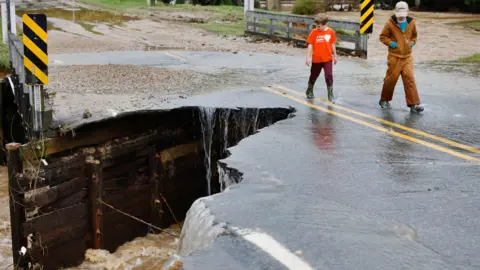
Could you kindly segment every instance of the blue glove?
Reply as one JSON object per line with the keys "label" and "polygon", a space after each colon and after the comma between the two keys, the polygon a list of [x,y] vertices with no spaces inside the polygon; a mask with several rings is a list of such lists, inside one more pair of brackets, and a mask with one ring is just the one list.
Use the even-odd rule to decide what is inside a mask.
{"label": "blue glove", "polygon": [[397,42],[392,42],[390,45],[391,48],[395,49],[397,46]]}
{"label": "blue glove", "polygon": [[410,42],[411,48],[415,47],[414,46],[414,42]]}

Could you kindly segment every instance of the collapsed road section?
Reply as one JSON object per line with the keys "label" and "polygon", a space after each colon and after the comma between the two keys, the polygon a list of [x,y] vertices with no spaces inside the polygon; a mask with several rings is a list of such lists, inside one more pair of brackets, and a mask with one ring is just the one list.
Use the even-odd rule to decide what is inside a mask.
{"label": "collapsed road section", "polygon": [[83,261],[87,248],[104,249],[112,252],[126,242],[150,232],[158,232],[183,219],[195,199],[220,192],[224,188],[220,185],[217,161],[229,155],[227,149],[258,130],[288,117],[293,108],[238,108],[234,109],[193,107],[125,113],[113,118],[82,125],[64,136],[35,141],[26,144],[12,143],[7,144],[9,173],[11,224],[13,259],[21,267],[37,265],[49,270],[78,265]]}

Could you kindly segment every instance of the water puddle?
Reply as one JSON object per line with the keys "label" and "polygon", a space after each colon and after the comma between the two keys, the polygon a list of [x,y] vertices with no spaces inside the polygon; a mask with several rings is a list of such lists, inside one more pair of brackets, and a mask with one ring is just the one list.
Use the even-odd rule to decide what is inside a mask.
{"label": "water puddle", "polygon": [[[138,19],[136,17],[119,14],[101,10],[91,10],[83,8],[61,7],[56,7],[54,8],[47,8],[37,9],[33,8],[19,9],[16,10],[16,14],[21,17],[24,13],[35,14],[45,14],[49,18],[55,18],[79,23],[85,30],[95,34],[102,34],[93,30],[96,23],[104,23],[110,26],[121,26],[125,22]],[[48,30],[61,30],[60,28],[56,27],[49,21],[48,26]]]}
{"label": "water puddle", "polygon": [[91,10],[82,8],[78,8],[72,9],[56,7],[57,8],[39,9],[18,9],[16,12],[18,16],[22,16],[25,13],[43,13],[48,17],[66,20],[73,21],[80,21],[85,22],[100,23],[117,24],[137,19],[136,17],[129,16],[120,14],[116,14],[111,12],[100,10]]}

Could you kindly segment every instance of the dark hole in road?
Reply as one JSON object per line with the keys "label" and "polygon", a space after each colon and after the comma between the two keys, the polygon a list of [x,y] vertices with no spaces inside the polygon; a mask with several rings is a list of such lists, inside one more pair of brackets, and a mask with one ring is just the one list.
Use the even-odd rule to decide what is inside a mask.
{"label": "dark hole in road", "polygon": [[[117,117],[83,125],[75,129],[75,137],[68,143],[77,144],[61,152],[52,154],[45,159],[50,164],[62,164],[63,169],[71,165],[72,157],[80,157],[81,161],[98,161],[102,170],[101,200],[114,208],[160,228],[166,228],[185,219],[186,214],[193,202],[198,198],[221,192],[225,187],[225,175],[227,168],[218,161],[230,155],[227,148],[236,145],[239,141],[265,127],[287,118],[294,112],[294,108],[238,108],[234,109],[199,107],[182,107],[173,110],[139,111],[120,115]],[[90,205],[89,193],[93,189],[91,185],[74,195],[58,195],[61,202],[50,203],[27,213],[27,221],[57,212],[54,216],[62,220],[60,212],[64,209],[74,207],[80,211],[86,211],[85,229],[76,221],[74,233],[65,228],[51,231],[47,225],[42,228],[32,228],[37,239],[47,239],[51,244],[43,242],[41,247],[50,249],[48,255],[39,255],[34,259],[49,269],[78,265],[84,258],[86,249],[91,248],[95,233],[92,210],[78,209],[79,204]],[[159,232],[149,226],[104,205],[102,212],[103,232],[103,248],[113,252],[124,243],[152,232]],[[70,181],[78,181],[78,173],[83,174],[79,169],[67,172],[68,176],[63,175],[61,180],[52,176],[47,177],[51,187]],[[241,175],[229,172],[229,184],[240,182]],[[92,179],[87,176],[91,171],[86,170],[85,179]],[[59,171],[52,171],[50,175],[59,175]],[[59,241],[65,238],[68,231],[68,241]],[[51,224],[58,224],[56,220],[51,220]],[[66,134],[67,138],[71,138],[73,134]],[[219,170],[223,177],[219,178]]]}

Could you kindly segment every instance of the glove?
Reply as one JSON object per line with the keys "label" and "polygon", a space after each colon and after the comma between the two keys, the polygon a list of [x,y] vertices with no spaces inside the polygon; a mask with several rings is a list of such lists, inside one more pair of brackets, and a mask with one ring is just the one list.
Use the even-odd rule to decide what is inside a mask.
{"label": "glove", "polygon": [[397,42],[392,42],[390,45],[391,48],[395,49],[397,46]]}
{"label": "glove", "polygon": [[411,48],[413,48],[415,44],[413,43],[415,42],[410,42]]}

